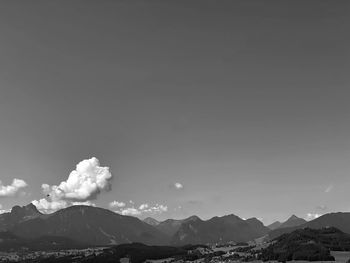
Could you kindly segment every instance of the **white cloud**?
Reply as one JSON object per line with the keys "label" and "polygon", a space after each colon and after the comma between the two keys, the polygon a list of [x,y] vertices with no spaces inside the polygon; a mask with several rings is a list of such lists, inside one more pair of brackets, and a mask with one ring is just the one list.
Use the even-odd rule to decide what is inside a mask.
{"label": "white cloud", "polygon": [[134,216],[141,215],[141,211],[137,210],[139,209],[133,208],[126,208],[124,209],[123,209],[119,212],[123,215],[129,215]]}
{"label": "white cloud", "polygon": [[7,210],[0,209],[0,214],[2,214],[10,212],[11,211]]}
{"label": "white cloud", "polygon": [[110,172],[108,167],[101,167],[98,159],[94,157],[93,158],[84,160],[77,164],[76,169],[70,173],[67,180],[62,182],[58,186],[54,185],[42,184],[42,190],[46,197],[42,199],[31,202],[41,211],[45,213],[49,213],[74,205],[95,205],[89,200],[96,199],[98,194],[103,190],[108,191],[111,189],[111,183],[112,175]]}
{"label": "white cloud", "polygon": [[98,194],[103,190],[110,191],[112,175],[110,172],[108,167],[101,167],[98,159],[94,157],[90,159],[84,160],[77,164],[76,169],[71,172],[67,180],[60,183],[58,186],[56,185],[51,186],[47,184],[43,184],[42,187],[43,192],[49,196],[53,200],[87,201],[88,200],[95,199],[97,194]]}
{"label": "white cloud", "polygon": [[12,196],[16,195],[19,190],[27,186],[27,183],[23,180],[15,178],[10,185],[4,186],[0,180],[0,197],[5,197]]}
{"label": "white cloud", "polygon": [[177,182],[175,184],[174,182],[174,187],[177,189],[183,189],[184,187],[181,183]]}
{"label": "white cloud", "polygon": [[91,206],[96,206],[93,202],[89,201],[79,202],[71,202],[63,200],[58,200],[54,201],[52,200],[48,201],[47,199],[43,198],[44,199],[36,200],[32,201],[32,202],[37,208],[37,209],[46,214],[52,213],[57,211],[58,210],[66,208],[70,206],[82,205]]}
{"label": "white cloud", "polygon": [[124,202],[120,202],[115,200],[109,203],[109,207],[114,208],[122,208],[126,206],[126,205]]}
{"label": "white cloud", "polygon": [[96,205],[96,204],[90,201],[86,201],[82,202],[73,202],[70,204],[74,206],[79,205],[91,206],[95,207]]}
{"label": "white cloud", "polygon": [[321,216],[322,216],[322,214],[314,213],[307,213],[306,220],[309,220],[307,221],[315,219]]}
{"label": "white cloud", "polygon": [[152,206],[146,203],[142,203],[138,208],[133,207],[135,206],[129,207],[119,207],[119,210],[117,210],[114,212],[124,215],[139,216],[143,214],[160,214],[164,212],[168,211],[168,207],[165,205],[156,204]]}
{"label": "white cloud", "polygon": [[33,205],[34,205],[38,208],[37,209],[44,213],[51,213],[61,209],[65,208],[69,206],[69,204],[67,201],[63,200],[58,200],[52,201],[54,200],[48,201],[47,199],[43,198],[44,199],[36,200],[32,201]]}
{"label": "white cloud", "polygon": [[139,207],[140,210],[144,210],[150,207],[149,206],[148,204],[141,204]]}

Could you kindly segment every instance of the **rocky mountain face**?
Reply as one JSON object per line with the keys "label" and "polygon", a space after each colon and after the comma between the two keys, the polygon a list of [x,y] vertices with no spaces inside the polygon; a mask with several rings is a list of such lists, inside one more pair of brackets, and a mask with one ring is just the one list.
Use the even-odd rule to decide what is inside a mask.
{"label": "rocky mountain face", "polygon": [[0,231],[6,231],[10,229],[16,225],[23,222],[43,216],[43,214],[38,211],[36,207],[32,204],[30,204],[22,207],[18,206],[14,206],[11,211],[12,212],[1,214],[0,215]]}

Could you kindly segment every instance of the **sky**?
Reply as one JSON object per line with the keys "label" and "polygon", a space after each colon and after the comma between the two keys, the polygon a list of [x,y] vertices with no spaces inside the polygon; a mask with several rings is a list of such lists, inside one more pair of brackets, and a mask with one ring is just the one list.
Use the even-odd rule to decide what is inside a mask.
{"label": "sky", "polygon": [[195,214],[204,219],[233,213],[244,218],[257,217],[267,224],[277,220],[284,220],[293,214],[310,219],[318,215],[334,211],[350,211],[349,197],[350,179],[350,1],[223,1],[189,0],[119,1],[49,1],[1,1],[0,9],[0,209],[7,210],[16,205],[25,205],[33,201],[47,208],[52,203],[62,207],[84,202],[142,218],[149,216],[162,220],[169,218],[184,218]]}

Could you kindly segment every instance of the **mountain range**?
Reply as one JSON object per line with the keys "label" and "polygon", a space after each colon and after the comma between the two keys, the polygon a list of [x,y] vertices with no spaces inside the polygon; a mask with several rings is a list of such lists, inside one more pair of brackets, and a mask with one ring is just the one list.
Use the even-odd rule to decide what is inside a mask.
{"label": "mountain range", "polygon": [[337,213],[329,213],[321,216],[313,220],[299,225],[282,228],[278,228],[273,230],[269,232],[269,236],[272,240],[273,239],[283,234],[293,232],[294,230],[306,228],[319,229],[326,227],[334,227],[342,231],[342,232],[349,233],[350,235],[350,213],[348,212],[339,212]]}
{"label": "mountain range", "polygon": [[305,224],[307,221],[304,219],[298,217],[294,215],[290,216],[285,222],[281,222],[277,221],[267,226],[270,230],[281,229],[281,228],[296,227],[300,225]]}
{"label": "mountain range", "polygon": [[182,220],[168,219],[164,221],[158,221],[152,218],[147,218],[142,221],[136,217],[121,215],[106,209],[88,206],[72,206],[50,214],[41,214],[33,204],[22,207],[18,206],[13,207],[11,211],[0,215],[0,234],[11,238],[3,238],[5,244],[28,244],[29,239],[36,243],[43,239],[45,246],[55,248],[53,244],[73,244],[70,246],[84,246],[111,245],[136,242],[152,245],[174,245],[179,246],[187,244],[199,244],[232,242],[247,242],[264,236],[272,239],[300,228],[320,228],[330,226],[336,227],[346,233],[350,233],[350,213],[337,213],[327,214],[316,219],[308,222],[293,215],[286,222],[273,224],[267,227],[256,218],[243,219],[233,214],[204,220],[196,216],[192,216]]}

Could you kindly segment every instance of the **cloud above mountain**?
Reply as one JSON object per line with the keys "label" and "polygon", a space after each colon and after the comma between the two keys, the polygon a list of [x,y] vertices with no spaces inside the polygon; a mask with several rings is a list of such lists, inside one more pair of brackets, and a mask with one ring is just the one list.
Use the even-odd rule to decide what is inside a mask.
{"label": "cloud above mountain", "polygon": [[123,202],[120,202],[115,200],[109,203],[109,207],[114,208],[121,208],[126,206],[127,205]]}
{"label": "cloud above mountain", "polygon": [[16,195],[21,189],[26,187],[27,185],[27,183],[23,180],[15,178],[10,185],[3,185],[1,181],[0,182],[0,197],[7,197]]}
{"label": "cloud above mountain", "polygon": [[112,208],[116,208],[115,212],[123,215],[138,216],[145,214],[155,215],[156,214],[160,214],[168,211],[168,207],[165,205],[159,204],[151,205],[147,203],[143,203],[137,207],[136,208],[134,202],[131,203],[131,207],[126,207],[126,204],[123,202],[113,201],[108,205]]}
{"label": "cloud above mountain", "polygon": [[34,200],[32,203],[40,210],[44,212],[52,212],[76,204],[85,204],[92,205],[90,201],[96,199],[99,194],[103,191],[107,191],[111,190],[111,185],[112,175],[109,170],[109,167],[101,167],[98,159],[94,157],[87,159],[80,162],[76,165],[76,169],[70,173],[67,180],[62,182],[58,185],[54,185],[42,184],[42,190],[46,197],[39,200]]}
{"label": "cloud above mountain", "polygon": [[313,220],[321,216],[322,216],[322,214],[314,213],[307,213],[306,220],[308,221]]}
{"label": "cloud above mountain", "polygon": [[103,190],[107,191],[111,189],[111,183],[112,175],[109,170],[109,167],[101,167],[98,159],[94,157],[93,158],[84,160],[77,164],[76,169],[71,172],[67,180],[60,183],[58,186],[56,185],[51,186],[47,184],[42,185],[43,192],[48,195],[51,199],[56,200],[83,201],[95,199],[98,194]]}

